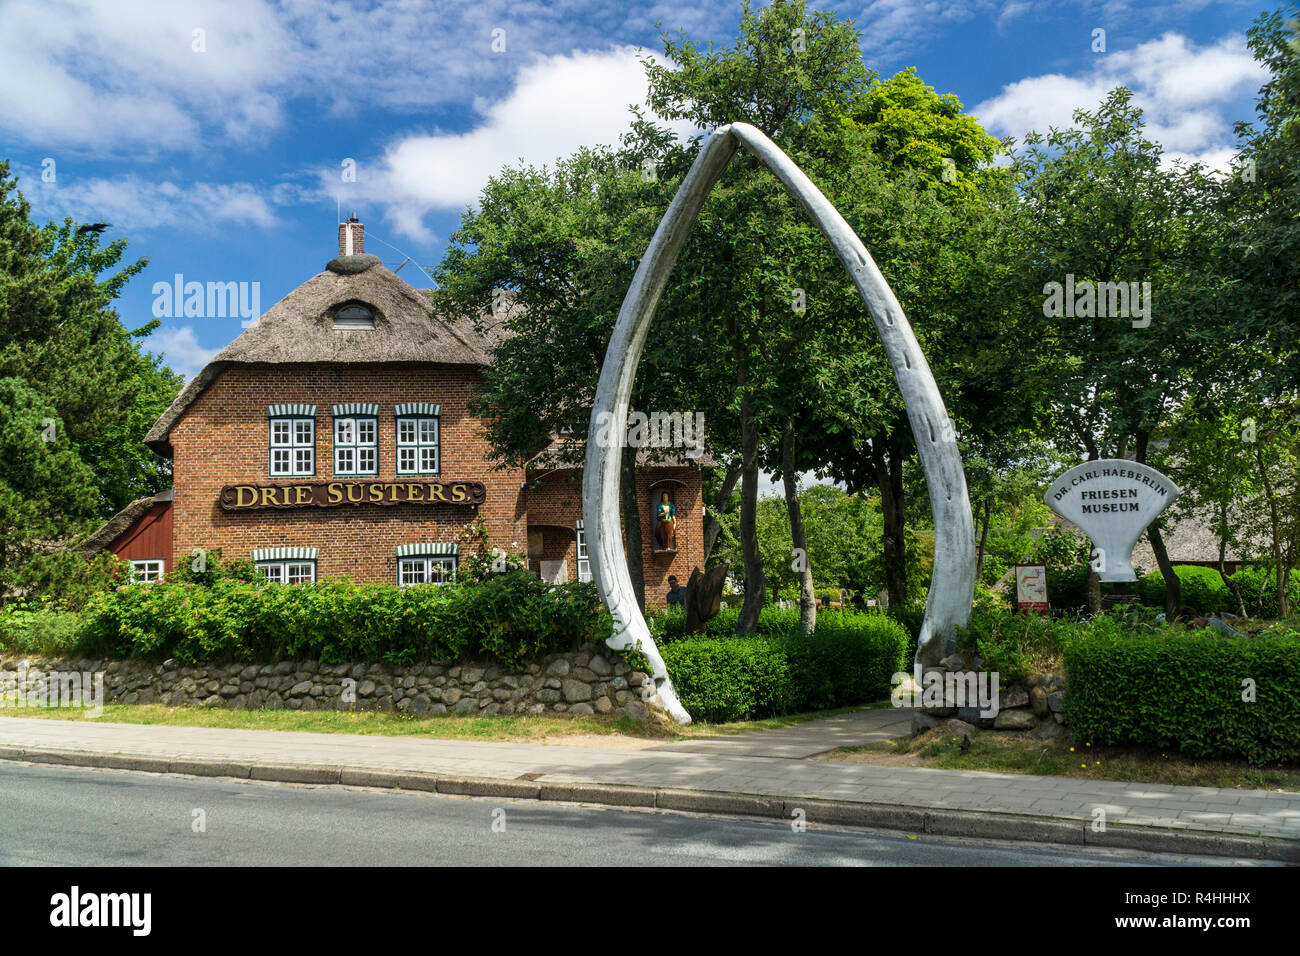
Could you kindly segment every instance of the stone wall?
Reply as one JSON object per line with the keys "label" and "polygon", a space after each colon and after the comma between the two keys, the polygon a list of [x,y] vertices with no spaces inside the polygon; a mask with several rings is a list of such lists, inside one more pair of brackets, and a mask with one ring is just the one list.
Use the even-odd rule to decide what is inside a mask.
{"label": "stone wall", "polygon": [[182,665],[172,660],[61,660],[33,657],[0,661],[4,693],[12,696],[20,666],[25,664],[24,694],[33,689],[44,695],[48,672],[103,673],[104,703],[156,704],[234,709],[373,710],[417,715],[466,714],[619,713],[641,721],[664,712],[649,675],[632,669],[619,655],[591,644],[577,652],[553,654],[515,671],[493,664],[418,664],[404,667],[380,663],[324,664],[315,661]]}
{"label": "stone wall", "polygon": [[[1064,713],[1066,687],[1064,675],[1051,673],[1029,674],[1024,679],[1005,685],[999,681],[998,710],[996,717],[983,717],[979,707],[939,707],[919,708],[914,711],[912,729],[915,735],[940,726],[955,734],[968,732],[977,728],[1011,732],[1025,732],[1037,739],[1062,739],[1069,735]],[[970,659],[960,653],[954,653],[940,661],[940,668],[926,668],[927,675],[933,671],[956,674],[983,671],[983,661],[977,657]]]}

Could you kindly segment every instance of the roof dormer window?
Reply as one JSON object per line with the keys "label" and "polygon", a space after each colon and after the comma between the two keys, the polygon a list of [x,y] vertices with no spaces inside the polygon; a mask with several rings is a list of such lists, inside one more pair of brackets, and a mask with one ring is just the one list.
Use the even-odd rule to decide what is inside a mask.
{"label": "roof dormer window", "polygon": [[366,305],[358,303],[350,303],[336,310],[333,317],[333,328],[338,329],[375,329],[375,314],[373,309]]}

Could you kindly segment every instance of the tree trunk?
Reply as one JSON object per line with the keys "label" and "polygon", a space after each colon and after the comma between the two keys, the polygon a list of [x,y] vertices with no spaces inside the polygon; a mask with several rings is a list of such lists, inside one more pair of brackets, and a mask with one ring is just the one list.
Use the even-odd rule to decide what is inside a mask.
{"label": "tree trunk", "polygon": [[1289,606],[1286,577],[1283,572],[1284,562],[1281,544],[1281,524],[1278,506],[1261,450],[1257,445],[1255,451],[1261,480],[1264,487],[1269,509],[1271,546],[1274,561],[1275,577],[1275,594],[1279,619],[1289,614]]}
{"label": "tree trunk", "polygon": [[[1147,534],[1165,583],[1165,610],[1167,619],[1172,621],[1182,606],[1181,583],[1173,569],[1164,544],[1159,521],[1155,521],[1147,528]],[[1139,430],[1135,440],[1135,459],[1138,463],[1146,464],[1150,434],[1150,430]]]}
{"label": "tree trunk", "polygon": [[742,400],[741,413],[742,441],[742,460],[740,533],[743,557],[745,585],[744,598],[736,626],[737,635],[748,635],[757,623],[765,598],[765,583],[757,540],[756,521],[758,482],[758,436],[753,414],[752,400],[747,392]]}
{"label": "tree trunk", "polygon": [[703,566],[706,567],[722,528],[714,516],[714,512],[721,513],[734,492],[735,487],[741,476],[742,470],[741,466],[732,465],[728,469],[710,507],[706,512],[704,520],[704,535]]}
{"label": "tree trunk", "polygon": [[1238,613],[1243,617],[1247,617],[1243,598],[1239,586],[1232,578],[1227,575],[1225,562],[1227,542],[1227,512],[1226,503],[1220,506],[1221,524],[1220,542],[1219,547],[1217,569],[1224,584],[1233,594],[1237,603]]}
{"label": "tree trunk", "polygon": [[889,607],[906,605],[907,595],[906,547],[901,451],[898,442],[881,433],[872,439],[872,451],[877,483],[881,496],[883,523],[883,546],[886,586]]}
{"label": "tree trunk", "polygon": [[982,507],[980,535],[977,548],[975,581],[978,585],[982,578],[982,567],[984,559],[991,514],[991,502],[986,500]]}
{"label": "tree trunk", "polygon": [[620,494],[623,512],[624,531],[628,568],[638,605],[642,609],[646,608],[643,540],[641,522],[640,505],[637,494],[636,465],[637,448],[626,446],[622,451],[620,466]]}
{"label": "tree trunk", "polygon": [[815,628],[817,610],[811,566],[807,553],[805,530],[798,496],[794,463],[795,433],[793,416],[787,415],[784,421],[782,439],[782,473],[787,507],[791,529],[795,566],[800,582],[800,631],[806,635],[811,635]]}
{"label": "tree trunk", "polygon": [[[1165,599],[1166,618],[1172,622],[1182,605],[1181,583],[1175,572],[1168,556],[1160,529],[1160,521],[1155,521],[1148,527],[1147,534],[1159,568],[1164,578],[1166,594]],[[1205,609],[1196,609],[1203,612]]]}

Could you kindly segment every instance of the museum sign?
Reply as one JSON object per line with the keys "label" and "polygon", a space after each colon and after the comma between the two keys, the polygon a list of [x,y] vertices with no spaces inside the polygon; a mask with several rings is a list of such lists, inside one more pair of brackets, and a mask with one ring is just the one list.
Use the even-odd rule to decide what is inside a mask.
{"label": "museum sign", "polygon": [[1053,511],[1077,525],[1090,537],[1094,545],[1093,565],[1102,582],[1123,582],[1137,580],[1131,564],[1132,552],[1138,538],[1152,521],[1173,503],[1181,490],[1164,475],[1145,465],[1125,459],[1104,459],[1084,463],[1065,472],[1052,483],[1044,496],[1044,501]]}

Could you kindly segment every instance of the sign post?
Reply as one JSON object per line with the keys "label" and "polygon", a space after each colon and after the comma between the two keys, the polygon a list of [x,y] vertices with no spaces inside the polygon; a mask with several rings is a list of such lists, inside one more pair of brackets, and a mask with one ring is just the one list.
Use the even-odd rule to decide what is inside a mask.
{"label": "sign post", "polygon": [[1032,565],[1018,565],[1014,567],[1017,607],[1023,611],[1033,611],[1045,614],[1050,613],[1045,566],[1040,564]]}

